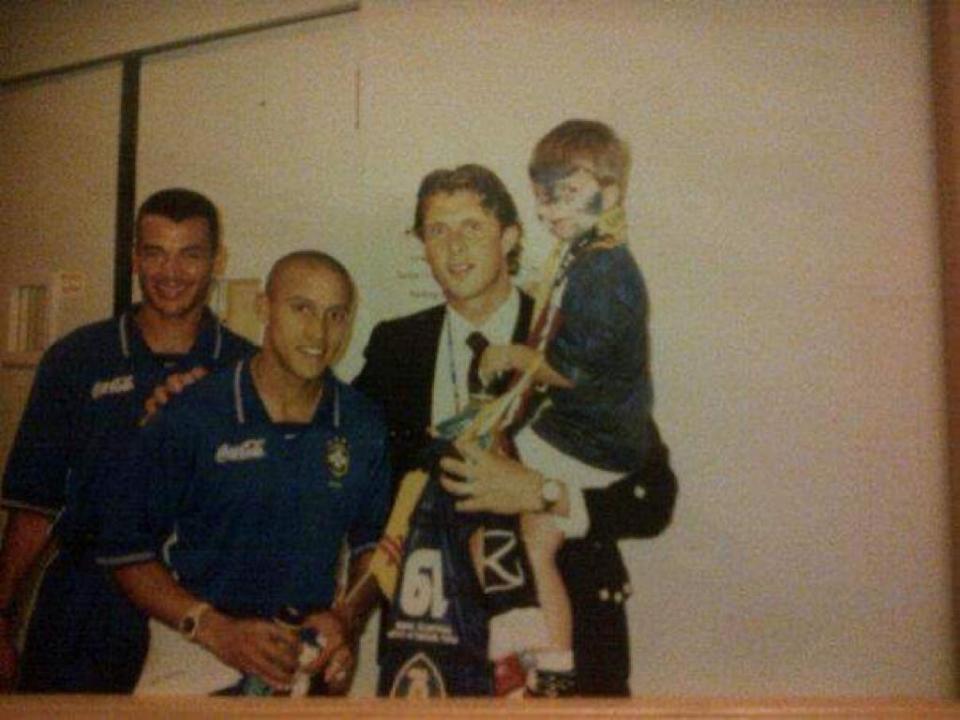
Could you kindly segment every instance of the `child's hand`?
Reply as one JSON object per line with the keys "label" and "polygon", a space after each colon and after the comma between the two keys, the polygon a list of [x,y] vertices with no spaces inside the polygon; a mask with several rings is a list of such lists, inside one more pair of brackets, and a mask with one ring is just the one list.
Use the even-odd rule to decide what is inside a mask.
{"label": "child's hand", "polygon": [[495,377],[502,373],[515,369],[513,349],[517,347],[513,345],[491,345],[486,348],[481,357],[478,369],[481,381],[485,385],[489,384]]}
{"label": "child's hand", "polygon": [[520,344],[512,345],[492,345],[488,347],[482,356],[478,370],[482,381],[485,385],[498,374],[512,370],[525,371],[538,361],[540,354],[537,350]]}

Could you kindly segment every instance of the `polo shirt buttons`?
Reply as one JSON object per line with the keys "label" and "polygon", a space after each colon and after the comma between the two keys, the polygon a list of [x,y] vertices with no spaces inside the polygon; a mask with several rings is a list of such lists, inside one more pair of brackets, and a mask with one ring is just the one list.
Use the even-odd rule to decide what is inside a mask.
{"label": "polo shirt buttons", "polygon": [[634,496],[638,499],[644,499],[647,493],[647,491],[645,487],[641,485],[636,485],[633,490]]}
{"label": "polo shirt buttons", "polygon": [[607,588],[603,588],[599,590],[599,599],[604,602],[610,601],[610,592]]}

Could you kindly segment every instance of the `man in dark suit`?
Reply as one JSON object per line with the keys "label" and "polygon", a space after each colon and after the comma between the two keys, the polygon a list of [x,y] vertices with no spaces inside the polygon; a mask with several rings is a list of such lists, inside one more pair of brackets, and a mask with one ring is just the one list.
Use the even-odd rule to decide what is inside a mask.
{"label": "man in dark suit", "polygon": [[[391,439],[392,466],[398,479],[417,464],[421,452],[430,441],[427,427],[461,411],[469,400],[473,360],[472,339],[478,331],[492,344],[516,342],[526,335],[532,301],[513,287],[510,277],[516,268],[522,231],[512,198],[495,174],[477,164],[436,171],[425,177],[419,190],[413,231],[423,241],[427,262],[447,302],[410,316],[378,324],[365,350],[366,364],[353,384],[385,406]],[[513,461],[470,448],[471,473],[498,488],[495,501],[483,509],[507,516],[546,510],[572,520],[558,562],[573,607],[574,657],[581,695],[629,695],[629,646],[624,603],[632,590],[616,543],[620,539],[654,536],[670,521],[677,485],[669,466],[667,450],[661,442],[648,467],[604,488],[582,490],[560,478],[548,478]]]}
{"label": "man in dark suit", "polygon": [[464,409],[469,399],[472,352],[466,341],[470,333],[484,331],[486,341],[522,342],[527,336],[533,305],[531,297],[513,287],[510,277],[518,267],[522,231],[514,202],[497,176],[478,165],[466,165],[454,170],[438,170],[425,177],[419,192],[413,231],[423,240],[428,263],[447,301],[405,317],[379,323],[374,329],[365,351],[366,362],[353,384],[385,405],[392,444],[392,466],[398,479],[417,465],[419,452],[430,442],[427,427]]}

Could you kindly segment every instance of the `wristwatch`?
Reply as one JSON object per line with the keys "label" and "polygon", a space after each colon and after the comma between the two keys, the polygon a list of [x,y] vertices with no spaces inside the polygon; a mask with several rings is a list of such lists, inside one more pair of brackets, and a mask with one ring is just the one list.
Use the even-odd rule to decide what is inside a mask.
{"label": "wristwatch", "polygon": [[555,505],[562,499],[563,489],[561,484],[558,480],[551,478],[545,478],[540,489],[540,496],[543,503],[543,512],[551,512]]}
{"label": "wristwatch", "polygon": [[212,607],[209,603],[203,602],[199,602],[191,607],[180,620],[178,624],[178,629],[181,635],[189,641],[194,642],[198,631],[201,618]]}

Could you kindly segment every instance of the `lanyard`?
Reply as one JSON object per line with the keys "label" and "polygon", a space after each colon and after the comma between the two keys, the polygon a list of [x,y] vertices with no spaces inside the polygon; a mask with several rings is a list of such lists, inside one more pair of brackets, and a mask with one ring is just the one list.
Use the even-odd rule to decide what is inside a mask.
{"label": "lanyard", "polygon": [[456,368],[452,335],[452,323],[451,323],[448,309],[445,318],[446,331],[448,351],[448,360],[450,380],[453,388],[455,409],[455,414],[460,412],[462,408],[461,401],[461,397],[458,382],[458,376]]}

